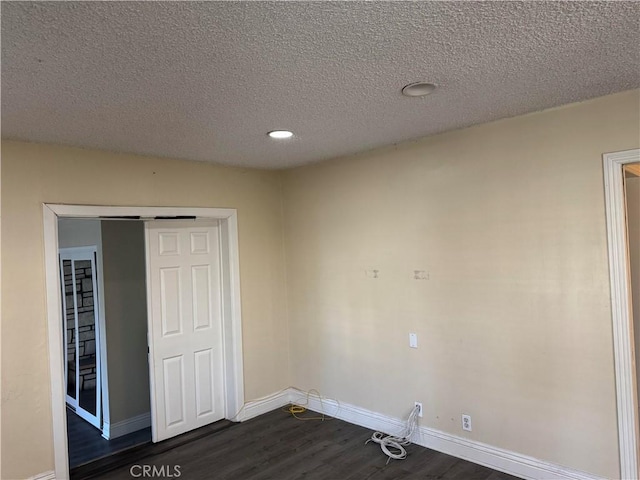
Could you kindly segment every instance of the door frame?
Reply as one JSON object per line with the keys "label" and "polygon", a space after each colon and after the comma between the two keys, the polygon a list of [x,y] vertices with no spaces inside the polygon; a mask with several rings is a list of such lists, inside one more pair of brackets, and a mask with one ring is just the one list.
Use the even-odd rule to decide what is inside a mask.
{"label": "door frame", "polygon": [[626,226],[625,201],[623,183],[623,165],[640,161],[640,149],[603,154],[603,161],[605,204],[609,260],[610,282],[616,387],[620,464],[621,479],[638,478],[638,449],[639,445],[638,404],[635,373],[633,326],[631,307],[630,282],[628,269],[629,261]]}
{"label": "door frame", "polygon": [[220,225],[222,289],[222,322],[223,341],[225,418],[232,419],[244,404],[244,388],[239,263],[237,211],[233,209],[193,207],[115,206],[69,205],[43,203],[43,207],[46,301],[51,389],[52,429],[54,448],[55,476],[59,479],[69,479],[66,415],[66,391],[64,383],[62,332],[60,326],[62,320],[61,311],[60,280],[58,272],[58,237],[57,220],[62,217],[89,218],[140,217],[141,221],[164,217],[195,217],[199,219],[218,220]]}

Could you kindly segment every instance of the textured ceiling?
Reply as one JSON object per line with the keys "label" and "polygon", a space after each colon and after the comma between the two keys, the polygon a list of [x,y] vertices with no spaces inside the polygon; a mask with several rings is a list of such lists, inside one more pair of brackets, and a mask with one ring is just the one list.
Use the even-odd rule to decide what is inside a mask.
{"label": "textured ceiling", "polygon": [[[62,2],[2,2],[2,137],[265,168],[281,168],[339,156],[448,130],[625,90],[640,87],[640,2]],[[399,93],[404,84],[424,79],[440,86],[433,95],[423,98],[405,98]],[[292,129],[296,135],[291,141],[272,141],[264,133],[277,128]]]}

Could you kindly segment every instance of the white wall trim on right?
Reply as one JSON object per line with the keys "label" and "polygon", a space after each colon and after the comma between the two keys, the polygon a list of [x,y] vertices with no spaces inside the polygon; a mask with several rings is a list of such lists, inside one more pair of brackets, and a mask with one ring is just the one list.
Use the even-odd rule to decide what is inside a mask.
{"label": "white wall trim on right", "polygon": [[605,203],[609,259],[612,318],[618,423],[621,479],[636,479],[640,477],[638,467],[638,423],[634,353],[630,287],[628,267],[629,263],[626,233],[625,202],[623,184],[623,165],[640,161],[640,149],[604,154],[603,159]]}
{"label": "white wall trim on right", "polygon": [[151,419],[150,412],[147,412],[140,415],[114,423],[109,423],[105,422],[103,426],[103,433],[102,435],[105,439],[110,440],[147,428],[151,426]]}

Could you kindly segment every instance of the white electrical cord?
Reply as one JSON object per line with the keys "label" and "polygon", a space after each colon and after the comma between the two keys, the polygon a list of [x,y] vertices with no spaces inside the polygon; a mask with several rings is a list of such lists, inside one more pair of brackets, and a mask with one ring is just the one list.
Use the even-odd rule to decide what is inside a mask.
{"label": "white electrical cord", "polygon": [[411,437],[417,428],[418,424],[418,416],[420,408],[417,404],[408,417],[406,426],[403,432],[397,436],[387,435],[378,431],[373,433],[372,437],[365,442],[365,445],[371,441],[379,444],[383,452],[388,456],[387,465],[392,458],[399,460],[406,458],[407,454],[404,446],[411,444]]}

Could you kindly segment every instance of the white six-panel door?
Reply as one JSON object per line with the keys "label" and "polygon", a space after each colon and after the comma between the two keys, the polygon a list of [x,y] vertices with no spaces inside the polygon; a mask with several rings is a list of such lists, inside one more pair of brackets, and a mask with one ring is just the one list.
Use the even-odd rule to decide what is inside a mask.
{"label": "white six-panel door", "polygon": [[179,221],[164,221],[146,222],[150,355],[150,371],[152,395],[152,435],[154,443],[225,418],[223,368],[219,228],[217,222]]}

